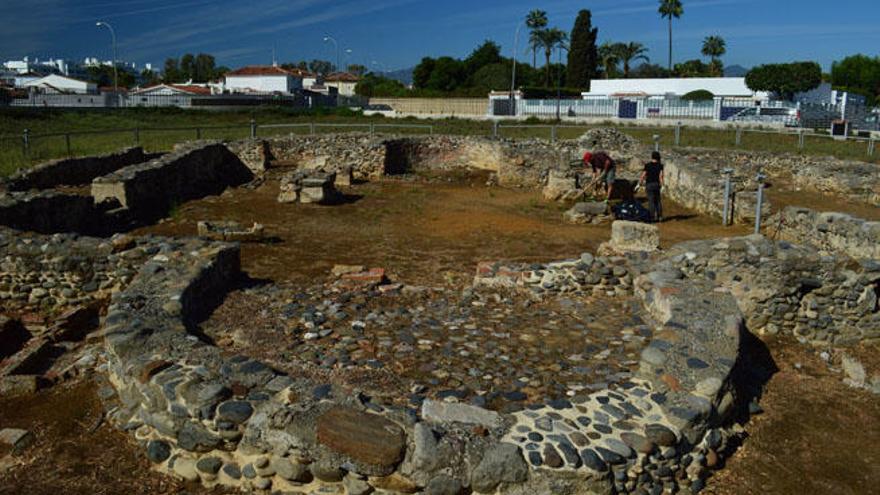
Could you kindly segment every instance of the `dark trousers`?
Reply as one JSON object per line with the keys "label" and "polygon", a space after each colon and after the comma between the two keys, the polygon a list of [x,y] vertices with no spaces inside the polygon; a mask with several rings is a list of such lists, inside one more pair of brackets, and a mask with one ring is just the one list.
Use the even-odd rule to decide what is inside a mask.
{"label": "dark trousers", "polygon": [[661,185],[658,183],[648,183],[646,186],[646,190],[648,206],[653,221],[659,221],[662,217],[661,192]]}

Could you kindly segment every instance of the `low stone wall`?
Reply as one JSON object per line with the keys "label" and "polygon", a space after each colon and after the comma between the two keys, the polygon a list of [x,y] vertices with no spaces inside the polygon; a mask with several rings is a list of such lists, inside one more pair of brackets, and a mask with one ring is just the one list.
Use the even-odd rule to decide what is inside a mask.
{"label": "low stone wall", "polygon": [[26,312],[44,310],[62,314],[66,309],[88,305],[95,301],[109,298],[110,294],[123,288],[130,282],[144,261],[155,249],[149,239],[132,239],[122,236],[110,240],[79,236],[75,234],[57,234],[49,236],[28,236],[17,230],[0,228],[0,298],[5,312]]}
{"label": "low stone wall", "polygon": [[708,279],[730,291],[736,298],[743,313],[748,316],[749,329],[765,334],[788,333],[815,345],[849,345],[862,341],[880,338],[880,263],[876,260],[863,260],[854,265],[849,257],[840,255],[822,256],[813,248],[780,241],[772,241],[762,236],[686,242],[672,247],[667,254],[675,269],[696,280]]}
{"label": "low stone wall", "polygon": [[91,189],[94,200],[97,204],[107,201],[116,202],[136,218],[143,220],[161,218],[175,205],[189,200],[220,193],[227,187],[242,184],[253,179],[253,173],[225,146],[217,142],[194,142],[177,148],[171,153],[149,162],[127,167],[94,180]]}
{"label": "low stone wall", "polygon": [[24,191],[32,189],[49,189],[61,186],[87,185],[94,179],[133,164],[141,163],[157,157],[157,154],[145,154],[141,147],[133,147],[104,155],[54,160],[40,164],[30,168],[19,171],[4,181],[7,191]]}
{"label": "low stone wall", "polygon": [[833,212],[818,212],[807,208],[795,207],[787,207],[770,221],[770,225],[777,228],[776,235],[783,239],[798,243],[807,244],[828,252],[840,252],[857,259],[871,259],[880,260],[880,222],[868,221],[845,214]]}
{"label": "low stone wall", "polygon": [[107,224],[102,221],[102,213],[96,209],[91,197],[47,191],[40,192],[13,192],[0,196],[0,224],[16,229],[41,233],[76,232],[102,236],[106,231]]}
{"label": "low stone wall", "polygon": [[[247,357],[222,357],[218,351],[187,331],[221,296],[238,269],[238,250],[234,246],[191,240],[165,242],[124,291],[114,296],[104,324],[111,379],[122,403],[111,418],[145,444],[148,457],[160,468],[185,479],[252,490],[315,490],[326,484],[354,495],[372,492],[448,494],[468,489],[476,493],[633,493],[701,487],[710,464],[706,460],[723,451],[733,431],[723,427],[737,402],[729,377],[738,364],[741,318],[732,295],[712,290],[710,282],[692,282],[661,272],[645,271],[633,284],[658,324],[657,338],[643,354],[639,377],[618,388],[551,402],[508,415],[461,403],[425,401],[419,411],[372,403],[367,396],[335,388],[317,393],[317,383],[285,376]],[[544,275],[521,277],[549,297],[578,266],[624,285],[632,281],[637,269],[615,270],[603,261],[583,259],[537,267]],[[644,266],[644,256],[614,259],[612,266]],[[594,286],[613,287],[598,280]]]}

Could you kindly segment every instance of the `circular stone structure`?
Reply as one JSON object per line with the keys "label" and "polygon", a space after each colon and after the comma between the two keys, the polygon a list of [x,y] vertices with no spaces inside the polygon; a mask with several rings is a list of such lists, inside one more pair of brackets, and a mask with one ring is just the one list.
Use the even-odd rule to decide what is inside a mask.
{"label": "circular stone structure", "polygon": [[[642,354],[636,374],[615,387],[531,404],[509,414],[476,405],[436,398],[422,399],[419,409],[375,402],[365,393],[347,393],[306,378],[289,376],[258,360],[242,356],[227,356],[189,332],[217,304],[239,271],[237,246],[203,241],[175,241],[145,264],[129,286],[114,297],[105,320],[111,379],[123,404],[112,417],[126,429],[133,430],[160,467],[186,479],[258,490],[307,490],[324,484],[337,484],[348,493],[367,493],[373,489],[396,493],[460,493],[587,493],[592,490],[630,492],[670,485],[699,488],[706,473],[703,463],[708,450],[720,450],[729,434],[721,428],[737,400],[731,372],[738,363],[742,320],[732,295],[706,284],[684,278],[673,270],[652,271],[643,256],[575,260],[528,267],[492,264],[479,267],[476,286],[506,286],[542,296],[589,291],[635,296],[651,319],[656,334]],[[623,268],[631,284],[604,285],[609,276],[588,283],[591,273],[605,273],[609,265]]]}

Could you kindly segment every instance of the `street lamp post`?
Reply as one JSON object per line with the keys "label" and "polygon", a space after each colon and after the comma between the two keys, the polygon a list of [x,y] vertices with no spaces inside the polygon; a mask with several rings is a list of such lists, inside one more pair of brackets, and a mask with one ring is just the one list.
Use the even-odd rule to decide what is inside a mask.
{"label": "street lamp post", "polygon": [[339,70],[342,72],[348,72],[348,67],[351,63],[351,57],[353,53],[353,49],[348,48],[344,50],[344,63],[345,67],[344,70]]}
{"label": "street lamp post", "polygon": [[337,40],[331,36],[328,35],[323,38],[324,43],[329,41],[333,43],[335,48],[336,54],[336,70],[339,71],[339,67],[340,57],[339,48]]}
{"label": "street lamp post", "polygon": [[113,59],[112,63],[114,76],[114,93],[118,96],[118,85],[117,62],[117,45],[115,32],[113,28],[109,23],[102,21],[97,21],[96,26],[100,27],[102,26],[108,28],[111,34],[112,43]]}
{"label": "street lamp post", "polygon": [[515,94],[516,70],[517,63],[516,59],[518,50],[518,41],[521,25],[522,24],[518,24],[515,32],[515,36],[513,50],[513,56],[512,60],[513,64],[511,81],[510,102],[510,108],[512,115],[516,115],[515,108],[515,101],[516,103]]}

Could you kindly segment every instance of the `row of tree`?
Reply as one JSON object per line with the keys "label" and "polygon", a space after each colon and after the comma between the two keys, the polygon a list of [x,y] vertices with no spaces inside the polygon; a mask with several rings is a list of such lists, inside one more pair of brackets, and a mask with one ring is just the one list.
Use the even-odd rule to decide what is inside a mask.
{"label": "row of tree", "polygon": [[195,55],[188,53],[178,59],[172,58],[167,58],[164,64],[162,80],[168,83],[177,83],[189,81],[196,83],[203,83],[220,79],[230,69],[223,66],[216,66],[215,58],[213,55],[201,53]]}

